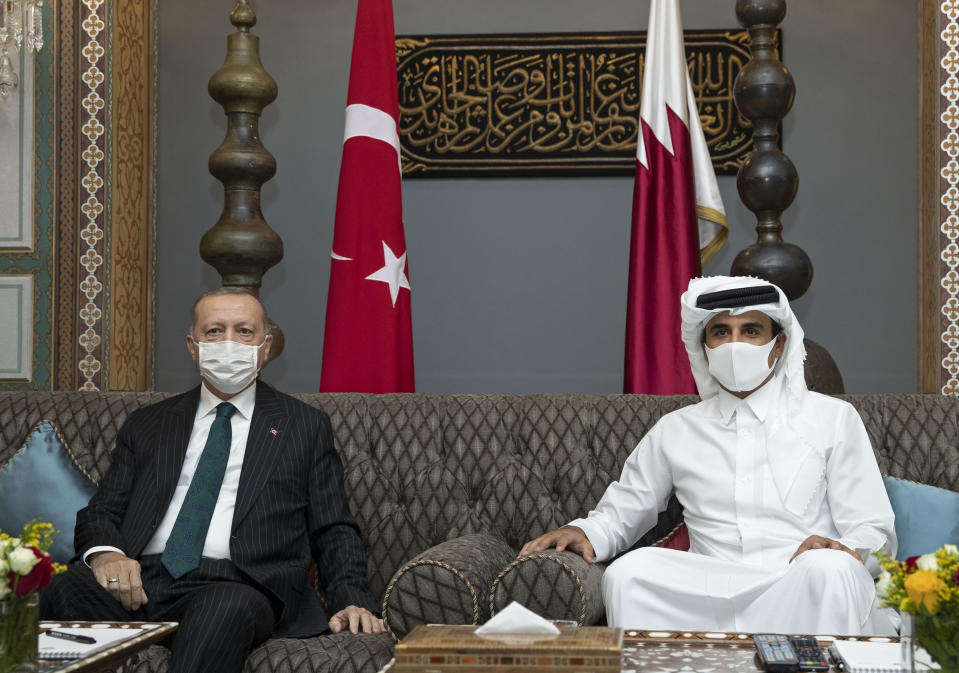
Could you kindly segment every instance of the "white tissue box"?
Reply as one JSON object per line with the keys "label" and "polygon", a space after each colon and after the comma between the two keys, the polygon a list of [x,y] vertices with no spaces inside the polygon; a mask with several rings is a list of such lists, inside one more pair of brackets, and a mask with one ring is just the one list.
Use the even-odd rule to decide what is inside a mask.
{"label": "white tissue box", "polygon": [[487,636],[475,635],[476,626],[422,625],[417,627],[395,646],[393,673],[560,673],[620,673],[624,630],[610,627],[559,627],[561,633],[555,636],[518,634]]}

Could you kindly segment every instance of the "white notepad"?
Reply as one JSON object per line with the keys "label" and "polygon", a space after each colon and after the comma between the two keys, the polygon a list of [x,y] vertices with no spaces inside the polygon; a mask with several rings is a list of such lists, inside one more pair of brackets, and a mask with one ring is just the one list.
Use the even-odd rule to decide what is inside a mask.
{"label": "white notepad", "polygon": [[92,653],[109,647],[121,641],[145,633],[141,628],[120,628],[105,625],[101,627],[58,627],[52,630],[80,636],[86,636],[95,639],[96,643],[83,643],[49,636],[46,632],[39,634],[38,647],[38,658],[43,659],[69,659],[80,658]]}
{"label": "white notepad", "polygon": [[[843,641],[838,639],[829,649],[835,660],[842,665],[846,673],[902,673],[902,644],[894,642]],[[939,666],[933,662],[928,654],[921,648],[915,648],[916,671],[938,670]]]}

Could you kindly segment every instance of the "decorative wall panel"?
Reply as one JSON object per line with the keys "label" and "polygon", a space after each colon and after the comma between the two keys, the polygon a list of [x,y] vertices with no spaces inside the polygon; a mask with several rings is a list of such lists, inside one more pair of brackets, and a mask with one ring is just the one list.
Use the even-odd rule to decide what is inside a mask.
{"label": "decorative wall panel", "polygon": [[21,85],[0,102],[0,157],[5,158],[0,163],[0,211],[4,214],[0,220],[0,250],[29,252],[33,247],[33,147],[31,141],[34,135],[33,101],[34,91],[34,76],[33,57],[24,51],[19,54],[16,70],[21,76]]}
{"label": "decorative wall panel", "polygon": [[[72,345],[78,374],[77,387],[82,390],[106,389],[104,353],[104,344],[107,334],[105,310],[110,280],[109,269],[105,262],[107,244],[106,233],[109,229],[106,208],[110,164],[107,157],[107,131],[109,123],[106,102],[110,95],[107,82],[110,65],[106,50],[110,45],[111,35],[106,29],[110,18],[108,14],[111,4],[100,0],[83,0],[79,6],[80,30],[78,34],[80,53],[77,63],[79,79],[77,83],[81,106],[79,114],[80,133],[78,139],[81,160],[75,186],[80,206],[77,221],[79,264],[75,267],[79,284],[74,290],[77,296],[77,339]],[[113,3],[115,9],[122,3]]]}
{"label": "decorative wall panel", "polygon": [[52,145],[55,129],[51,112],[53,51],[50,47],[54,33],[52,13],[45,5],[43,22],[45,48],[34,59],[23,54],[16,67],[22,83],[10,98],[0,104],[16,106],[17,126],[11,140],[17,151],[4,152],[4,168],[16,183],[13,207],[4,201],[4,213],[15,212],[15,218],[4,218],[13,227],[0,246],[0,291],[3,295],[0,326],[0,390],[50,390],[51,342],[51,294],[53,222],[51,216],[50,181],[53,160]]}
{"label": "decorative wall panel", "polygon": [[32,374],[33,308],[33,276],[0,275],[0,340],[5,346],[0,352],[0,378],[12,380],[29,380]]}
{"label": "decorative wall panel", "polygon": [[151,113],[154,108],[154,59],[150,41],[143,38],[152,34],[151,0],[128,0],[116,4],[113,19],[113,65],[114,71],[112,152],[114,160],[111,207],[112,211],[111,276],[113,280],[110,299],[110,373],[109,388],[113,390],[143,390],[152,386],[153,321],[153,235],[154,207],[154,121]]}
{"label": "decorative wall panel", "polygon": [[[959,395],[959,1],[947,0],[933,7],[931,2],[920,2],[920,148],[920,163],[935,162],[937,172],[926,171],[926,180],[921,165],[920,186],[920,337],[920,386],[923,391]],[[935,284],[925,276],[931,272],[935,273]],[[934,219],[937,225],[934,232],[929,224]],[[936,339],[929,338],[933,329]]]}
{"label": "decorative wall panel", "polygon": [[[42,389],[139,390],[150,388],[153,380],[153,313],[155,177],[155,47],[156,0],[59,0],[44,6],[51,35],[37,61],[35,118],[34,229],[39,236],[31,269],[36,276],[33,381],[30,387]],[[11,381],[0,381],[0,389],[24,387]],[[0,272],[17,270],[4,268],[0,257]]]}

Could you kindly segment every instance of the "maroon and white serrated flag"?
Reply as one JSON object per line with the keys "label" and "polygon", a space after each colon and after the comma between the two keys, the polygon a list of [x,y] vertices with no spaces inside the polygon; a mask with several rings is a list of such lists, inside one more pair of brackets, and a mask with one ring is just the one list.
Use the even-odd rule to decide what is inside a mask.
{"label": "maroon and white serrated flag", "polygon": [[699,118],[686,61],[678,0],[651,0],[640,108],[640,122],[633,204],[628,293],[624,387],[625,393],[668,394],[695,393],[696,389],[681,336],[680,297],[691,278],[701,275],[701,267],[724,243],[728,234],[725,212]]}
{"label": "maroon and white serrated flag", "polygon": [[320,388],[320,392],[411,392],[415,389],[411,320],[411,297],[405,237],[402,219],[400,150],[397,128],[398,110],[394,23],[391,0],[359,0],[347,101],[343,151],[337,199]]}

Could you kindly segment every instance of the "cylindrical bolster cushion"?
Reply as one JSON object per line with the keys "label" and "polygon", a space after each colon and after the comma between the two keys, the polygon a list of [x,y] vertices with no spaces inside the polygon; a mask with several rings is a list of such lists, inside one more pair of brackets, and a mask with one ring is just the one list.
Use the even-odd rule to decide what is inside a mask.
{"label": "cylindrical bolster cushion", "polygon": [[533,553],[517,558],[502,570],[493,582],[489,600],[490,613],[493,615],[514,600],[547,619],[575,620],[579,625],[594,625],[605,617],[601,585],[604,566],[596,563],[588,563],[578,554],[567,551],[544,551]]}
{"label": "cylindrical bolster cushion", "polygon": [[387,627],[398,639],[403,637],[417,625],[428,623],[451,624],[480,624],[489,617],[486,598],[497,572],[515,556],[515,551],[504,541],[487,534],[477,534],[460,537],[441,543],[423,552],[401,567],[393,576],[384,595],[382,613]]}

